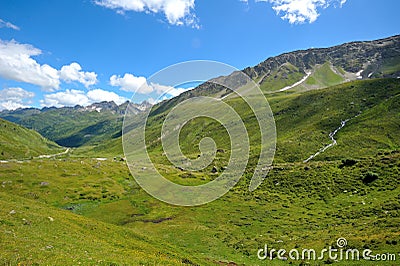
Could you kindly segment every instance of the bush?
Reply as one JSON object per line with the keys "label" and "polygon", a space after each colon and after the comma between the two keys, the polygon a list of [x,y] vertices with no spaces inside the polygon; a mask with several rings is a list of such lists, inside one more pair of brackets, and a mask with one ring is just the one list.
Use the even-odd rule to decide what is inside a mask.
{"label": "bush", "polygon": [[372,172],[368,172],[365,176],[362,181],[363,181],[364,184],[368,184],[373,182],[378,179],[379,175],[378,177],[378,174]]}
{"label": "bush", "polygon": [[357,160],[353,159],[344,159],[346,160],[342,160],[342,164],[339,167],[339,168],[348,167],[355,165],[357,162]]}

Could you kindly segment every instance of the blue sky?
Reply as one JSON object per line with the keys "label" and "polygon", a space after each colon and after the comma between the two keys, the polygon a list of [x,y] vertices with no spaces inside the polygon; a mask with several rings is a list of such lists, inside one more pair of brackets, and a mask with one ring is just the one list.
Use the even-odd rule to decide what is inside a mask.
{"label": "blue sky", "polygon": [[[370,1],[366,0],[241,0],[73,0],[41,1],[9,0],[0,2],[0,110],[31,106],[38,107],[48,106],[85,105],[104,100],[113,100],[119,103],[131,98],[132,94],[154,73],[170,65],[189,60],[212,60],[225,63],[240,69],[255,65],[269,57],[285,52],[313,47],[326,47],[357,40],[372,40],[399,34],[400,23],[398,18],[399,0]],[[150,97],[145,90],[138,94],[139,101]],[[169,97],[177,94],[183,90],[174,90]]]}

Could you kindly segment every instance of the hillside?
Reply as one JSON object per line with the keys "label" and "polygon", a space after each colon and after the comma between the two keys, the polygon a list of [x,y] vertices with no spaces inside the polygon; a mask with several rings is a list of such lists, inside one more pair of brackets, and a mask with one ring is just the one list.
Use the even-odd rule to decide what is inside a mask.
{"label": "hillside", "polygon": [[[398,79],[380,79],[364,81],[354,81],[322,90],[303,93],[299,93],[267,95],[277,126],[277,150],[274,161],[303,161],[324,146],[330,143],[329,133],[339,127],[342,120],[351,119],[347,124],[337,135],[338,145],[315,158],[315,160],[333,160],[345,157],[360,157],[373,155],[379,151],[398,149],[400,145],[399,140],[396,136],[400,126],[398,99],[400,92],[400,83]],[[90,154],[107,157],[122,156],[122,149],[121,138],[105,142],[91,150]],[[203,124],[200,131],[212,131],[219,135],[223,134],[217,125],[205,129]],[[196,139],[196,124],[190,128],[186,128],[182,135],[183,137],[190,130],[192,138]],[[180,144],[187,148],[197,146],[187,140]],[[156,116],[164,116],[163,112]],[[257,125],[250,125],[251,129]],[[82,154],[89,151],[85,149]],[[385,116],[385,120],[380,119]]]}
{"label": "hillside", "polygon": [[0,160],[19,159],[25,159],[35,157],[40,155],[53,154],[63,151],[61,147],[55,143],[46,139],[38,133],[13,123],[0,119]]}
{"label": "hillside", "polygon": [[375,80],[355,81],[321,90],[304,93],[284,94],[274,96],[269,98],[274,114],[278,132],[278,146],[275,161],[303,161],[323,147],[331,142],[329,134],[339,127],[342,121],[348,120],[346,124],[335,136],[337,144],[315,158],[315,160],[335,160],[350,157],[358,158],[375,155],[379,151],[395,150],[400,148],[400,140],[397,136],[400,128],[399,112],[400,79],[376,79]]}
{"label": "hillside", "polygon": [[[275,156],[275,162],[298,162],[303,161],[323,147],[330,143],[329,133],[338,128],[343,120],[350,119],[344,128],[339,131],[336,136],[338,144],[315,158],[316,161],[341,159],[347,157],[359,158],[374,155],[380,151],[400,149],[400,142],[397,136],[400,126],[399,113],[400,79],[374,79],[348,82],[343,84],[316,91],[289,93],[266,94],[275,118],[277,130],[277,150]],[[213,136],[222,148],[228,149],[224,129],[215,123],[205,120],[194,121],[184,128],[181,134],[182,148],[190,156],[197,156],[197,144],[195,140],[205,136],[202,132],[213,132]],[[122,155],[122,140],[118,138],[103,143],[97,147],[91,149],[89,154],[110,157]],[[164,104],[155,106],[149,121],[158,121],[146,130],[156,137],[162,122],[159,118],[165,116],[173,105],[170,101],[177,102],[182,101],[179,96]],[[242,120],[254,122],[247,124],[250,132],[256,132],[257,125],[250,117],[244,116]],[[232,105],[241,104],[240,99],[235,98],[225,101]],[[158,145],[152,148],[156,155],[161,149],[159,140],[154,142]],[[258,135],[250,135],[250,139],[256,146]],[[165,157],[160,157],[161,162],[166,163]],[[82,153],[89,152],[87,149],[81,149]],[[228,154],[219,154],[227,159]]]}

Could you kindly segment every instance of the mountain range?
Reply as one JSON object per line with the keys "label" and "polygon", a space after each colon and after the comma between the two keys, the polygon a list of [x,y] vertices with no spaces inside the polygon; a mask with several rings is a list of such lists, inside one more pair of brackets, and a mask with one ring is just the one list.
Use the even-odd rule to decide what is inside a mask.
{"label": "mountain range", "polygon": [[[311,49],[292,52],[269,58],[255,66],[246,68],[242,71],[259,83],[262,90],[266,93],[283,91],[298,92],[324,88],[355,80],[365,80],[379,78],[400,78],[400,35],[373,41],[348,43],[328,48]],[[124,112],[128,104],[127,102],[119,106],[112,102],[102,102],[93,104],[85,107],[81,106],[56,108],[57,107],[46,107],[42,109],[32,108],[19,109],[11,111],[4,110],[0,113],[0,117],[37,131],[44,136],[62,146],[69,147],[78,147],[86,145],[97,145],[102,143],[106,140],[113,139],[120,137]],[[191,97],[199,95],[219,95],[224,88],[210,82],[206,82],[195,89],[181,94],[180,96],[164,102],[157,107],[158,112],[165,111],[179,102]],[[147,101],[142,103],[131,105],[138,113],[151,106]]]}
{"label": "mountain range", "polygon": [[[47,138],[65,147],[76,147],[84,145],[95,145],[103,141],[121,136],[121,131],[123,116],[128,103],[127,101],[119,106],[113,102],[100,102],[85,107],[81,106],[56,108],[57,107],[46,107],[41,109],[33,108],[27,108],[10,111],[1,111],[0,117],[28,128],[35,130]],[[138,113],[151,106],[148,102],[144,102],[140,104],[130,106]]]}

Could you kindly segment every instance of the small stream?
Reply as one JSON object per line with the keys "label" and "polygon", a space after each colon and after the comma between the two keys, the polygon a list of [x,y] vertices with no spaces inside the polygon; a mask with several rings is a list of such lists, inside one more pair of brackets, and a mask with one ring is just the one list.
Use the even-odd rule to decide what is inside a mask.
{"label": "small stream", "polygon": [[312,155],[307,159],[302,162],[306,163],[314,158],[319,155],[319,154],[324,152],[329,148],[337,144],[337,142],[335,138],[334,137],[337,133],[337,132],[343,128],[350,119],[346,119],[348,120],[341,121],[341,125],[334,131],[330,133],[329,134],[329,138],[330,138],[332,142],[328,145],[322,148],[316,153],[313,155]]}

